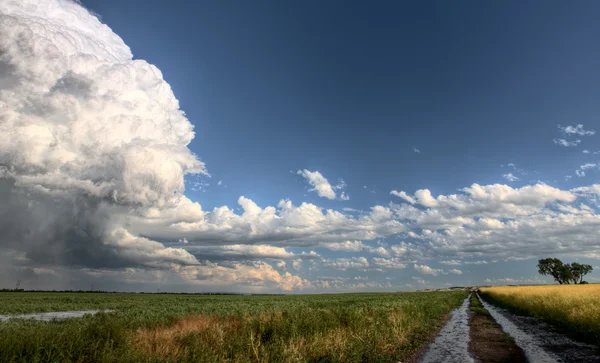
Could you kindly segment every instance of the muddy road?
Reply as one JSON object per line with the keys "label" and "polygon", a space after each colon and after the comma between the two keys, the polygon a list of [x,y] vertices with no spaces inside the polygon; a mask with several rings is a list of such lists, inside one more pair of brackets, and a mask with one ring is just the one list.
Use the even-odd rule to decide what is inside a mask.
{"label": "muddy road", "polygon": [[423,363],[430,363],[443,362],[448,363],[459,362],[464,363],[475,362],[469,352],[469,301],[471,294],[469,295],[460,307],[452,312],[450,318],[444,327],[440,331],[434,341],[430,344],[421,361]]}
{"label": "muddy road", "polygon": [[[534,318],[518,316],[507,311],[496,307],[486,302],[475,293],[484,308],[479,315],[476,311],[470,312],[470,294],[459,308],[455,309],[451,314],[450,318],[419,360],[422,363],[510,362],[515,361],[515,355],[510,356],[502,353],[508,350],[518,350],[521,358],[516,361],[527,361],[533,363],[560,363],[564,362],[591,363],[600,363],[600,350],[595,346],[575,341],[551,326]],[[488,346],[483,347],[487,354],[482,354],[482,337],[475,335],[477,342],[470,341],[472,335],[484,332],[495,339],[489,339]],[[501,339],[501,335],[505,335],[505,339]],[[473,333],[472,329],[479,330]]]}
{"label": "muddy road", "polygon": [[553,362],[600,363],[600,353],[597,348],[591,345],[575,341],[564,334],[552,326],[535,318],[516,315],[485,302],[482,298],[481,300],[484,306],[502,327],[502,329],[513,337],[519,346],[523,348],[530,362],[538,362],[542,363]]}

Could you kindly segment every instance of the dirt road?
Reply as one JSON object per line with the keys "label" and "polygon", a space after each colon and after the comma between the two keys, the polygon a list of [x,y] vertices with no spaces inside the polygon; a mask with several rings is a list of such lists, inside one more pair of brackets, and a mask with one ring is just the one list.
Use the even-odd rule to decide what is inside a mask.
{"label": "dirt road", "polygon": [[[551,363],[559,362],[600,363],[600,353],[596,347],[575,341],[548,325],[533,318],[517,316],[507,311],[498,308],[484,301],[475,293],[482,305],[470,310],[470,294],[459,308],[453,311],[449,320],[422,356],[420,362],[427,363],[512,362]],[[477,299],[473,301],[479,305]]]}

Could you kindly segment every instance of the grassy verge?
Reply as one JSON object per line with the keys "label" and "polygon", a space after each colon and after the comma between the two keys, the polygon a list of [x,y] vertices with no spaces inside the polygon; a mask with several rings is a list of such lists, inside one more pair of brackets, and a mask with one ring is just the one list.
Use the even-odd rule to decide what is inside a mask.
{"label": "grassy verge", "polygon": [[600,346],[600,285],[552,285],[546,286],[497,287],[482,288],[480,293],[483,298],[518,314],[531,316],[541,319],[566,331],[581,340]]}
{"label": "grassy verge", "polygon": [[489,312],[485,309],[477,297],[475,293],[473,293],[470,298],[470,310],[475,313],[487,316],[490,316]]}
{"label": "grassy verge", "polygon": [[[470,298],[470,310],[474,313],[482,316],[486,318],[487,323],[491,326],[498,327],[501,331],[501,328],[494,319],[491,315],[485,308],[477,297],[477,296],[474,292]],[[502,336],[506,342],[514,343],[514,339],[506,332],[502,332]]]}
{"label": "grassy verge", "polygon": [[525,354],[521,348],[517,346],[514,340],[510,335],[503,331],[501,327],[483,306],[475,294],[470,297],[470,308],[471,312],[470,323],[470,334],[469,349],[478,361],[489,362],[506,362],[523,363],[528,362]]}
{"label": "grassy verge", "polygon": [[92,294],[12,293],[0,294],[0,311],[19,313],[37,311],[110,308],[116,312],[56,322],[16,321],[0,323],[0,362],[76,361],[81,362],[195,361],[212,362],[341,362],[367,361],[388,362],[405,360],[415,354],[441,325],[443,317],[451,310],[460,305],[466,292],[437,292],[430,293],[358,294],[286,296],[203,296],[179,295]]}

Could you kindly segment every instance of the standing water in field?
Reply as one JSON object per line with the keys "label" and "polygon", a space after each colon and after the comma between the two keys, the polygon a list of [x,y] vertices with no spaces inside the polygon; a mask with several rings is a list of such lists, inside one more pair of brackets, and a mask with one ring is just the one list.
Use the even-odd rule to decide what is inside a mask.
{"label": "standing water in field", "polygon": [[[26,314],[12,315],[0,315],[0,321],[7,321],[11,319],[33,319],[43,321],[49,321],[57,319],[61,319],[74,318],[81,317],[85,315],[93,315],[102,311],[98,310],[86,310],[84,311],[71,311],[59,312],[37,313]],[[113,310],[106,310],[103,312],[109,312]]]}
{"label": "standing water in field", "polygon": [[451,318],[441,330],[433,342],[429,346],[421,362],[424,363],[464,363],[475,362],[468,352],[469,340],[469,316],[468,312],[470,293],[460,307],[452,312]]}
{"label": "standing water in field", "polygon": [[553,327],[533,317],[525,317],[516,315],[487,303],[480,298],[483,305],[497,322],[501,325],[502,329],[513,337],[515,341],[524,351],[530,362],[535,363],[571,362],[586,363],[600,363],[600,357],[594,346],[574,341],[558,331]]}

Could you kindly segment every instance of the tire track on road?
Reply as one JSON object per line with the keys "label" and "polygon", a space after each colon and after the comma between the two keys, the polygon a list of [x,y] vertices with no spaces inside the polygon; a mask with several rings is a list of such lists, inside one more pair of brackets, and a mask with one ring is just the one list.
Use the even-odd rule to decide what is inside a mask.
{"label": "tire track on road", "polygon": [[469,324],[469,301],[471,294],[469,294],[461,306],[453,311],[450,319],[429,346],[425,354],[421,360],[421,363],[475,363],[469,352],[470,329]]}

